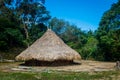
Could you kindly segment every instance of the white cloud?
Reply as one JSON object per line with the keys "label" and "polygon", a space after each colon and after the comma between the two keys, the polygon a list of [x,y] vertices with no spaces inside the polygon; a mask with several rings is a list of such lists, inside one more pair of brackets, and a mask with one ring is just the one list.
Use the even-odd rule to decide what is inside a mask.
{"label": "white cloud", "polygon": [[68,21],[72,24],[74,24],[80,28],[82,29],[80,30],[86,30],[86,31],[90,30],[94,30],[93,31],[97,29],[98,26],[96,24],[96,26],[89,23],[78,20],[74,19],[71,19],[65,18],[66,21]]}

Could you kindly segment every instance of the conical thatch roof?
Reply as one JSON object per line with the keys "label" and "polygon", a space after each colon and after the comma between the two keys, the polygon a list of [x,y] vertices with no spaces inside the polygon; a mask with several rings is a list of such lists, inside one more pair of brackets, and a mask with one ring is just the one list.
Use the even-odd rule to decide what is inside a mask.
{"label": "conical thatch roof", "polygon": [[47,61],[48,61],[52,62],[50,61],[63,60],[69,60],[67,61],[80,60],[81,58],[81,57],[76,51],[72,49],[63,42],[51,29],[48,29],[46,33],[39,39],[33,43],[30,47],[25,50],[20,54],[16,57],[16,60],[21,60],[25,61],[32,60]]}

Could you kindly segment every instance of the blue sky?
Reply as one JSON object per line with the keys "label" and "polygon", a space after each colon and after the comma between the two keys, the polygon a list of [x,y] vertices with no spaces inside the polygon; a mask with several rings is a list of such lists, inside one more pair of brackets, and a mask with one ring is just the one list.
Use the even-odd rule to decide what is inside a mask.
{"label": "blue sky", "polygon": [[70,22],[71,24],[75,24],[76,25],[83,30],[96,30],[98,28],[100,20],[102,16],[105,11],[109,10],[112,4],[117,2],[117,0],[46,0],[46,1],[45,5],[48,11],[50,11],[50,15],[53,17],[56,17],[60,19],[63,19]]}

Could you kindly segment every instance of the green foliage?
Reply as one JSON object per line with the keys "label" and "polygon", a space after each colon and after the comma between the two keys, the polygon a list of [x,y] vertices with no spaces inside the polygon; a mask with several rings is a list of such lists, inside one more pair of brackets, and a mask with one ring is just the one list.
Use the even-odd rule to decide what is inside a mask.
{"label": "green foliage", "polygon": [[[39,1],[35,0],[16,0],[16,2],[12,2],[15,0],[0,0],[0,50],[0,55],[2,55],[2,57],[7,58],[5,55],[6,53],[8,57],[8,59],[12,57],[11,56],[12,54],[15,58],[16,52],[13,51],[13,53],[11,52],[14,47],[23,48],[24,48],[29,44],[27,43],[31,44],[37,39],[45,32],[47,28],[46,27],[43,23],[43,22],[45,23],[49,20],[50,16],[48,11],[46,9],[44,5],[39,3]],[[26,40],[26,31],[28,33],[28,37]],[[39,0],[43,2],[44,4],[44,0]],[[17,54],[20,53],[19,50]]]}
{"label": "green foliage", "polygon": [[30,35],[30,41],[31,39],[30,43],[32,43],[43,35],[43,34],[47,29],[47,28],[44,24],[40,23],[42,24],[35,25],[31,27],[29,31]]}
{"label": "green foliage", "polygon": [[[19,3],[19,6],[17,6],[16,5],[15,12],[19,17],[21,21],[21,24],[23,24],[23,27],[25,34],[24,34],[26,38],[26,41],[25,41],[29,47],[29,44],[31,44],[31,41],[30,34],[31,34],[29,30],[33,30],[31,28],[35,27],[40,24],[42,23],[46,23],[50,18],[49,12],[47,11],[45,6],[43,5],[44,1],[45,0],[38,0],[40,1],[34,0],[22,0],[17,3],[16,4],[18,5]],[[36,28],[36,29],[40,30],[37,28]],[[39,36],[40,35],[36,36],[39,37]],[[36,40],[31,40],[33,41],[34,41]]]}
{"label": "green foliage", "polygon": [[99,25],[99,27],[97,31],[97,35],[96,36],[99,42],[98,47],[98,52],[99,50],[98,54],[101,55],[102,55],[103,59],[104,60],[111,61],[115,61],[120,60],[120,49],[119,51],[120,45],[119,46],[120,42],[120,1],[116,2],[118,3],[112,5],[111,9],[107,11],[104,13]]}
{"label": "green foliage", "polygon": [[[49,12],[47,11],[45,5],[44,7],[45,0],[38,0],[40,1],[36,0],[3,0],[1,4],[0,5],[0,12],[1,16],[4,16],[10,18],[10,20],[14,22],[16,25],[20,24],[18,25],[22,25],[23,37],[24,35],[25,40],[23,41],[26,45],[27,43],[27,47],[31,42],[32,41],[36,41],[34,40],[30,40],[31,34],[30,32],[31,28],[38,26],[39,24],[46,23],[50,18]],[[38,29],[37,27],[36,29]],[[17,21],[19,22],[16,22]]]}
{"label": "green foliage", "polygon": [[[43,5],[44,3],[43,4],[44,0],[38,0],[40,1],[36,0],[20,0],[17,4],[16,2],[16,6],[15,11],[18,16],[19,14],[19,17],[22,21],[22,23],[27,25],[29,27],[32,25],[34,25],[42,23],[48,21],[50,18],[49,12],[47,11],[45,6]],[[18,5],[20,6],[17,6]]]}
{"label": "green foliage", "polygon": [[16,2],[13,1],[15,0],[1,0],[0,7],[0,38],[1,36],[0,41],[0,47],[1,47],[0,49],[4,48],[7,49],[6,47],[10,48],[8,47],[13,46],[13,47],[18,46],[25,46],[29,43],[33,43],[33,41],[34,41],[40,37],[45,31],[47,29],[45,25],[42,23],[48,21],[48,20],[50,17],[49,13],[46,9],[44,5],[39,3],[41,1],[43,4],[44,2],[44,0],[36,1],[38,0],[16,0]]}
{"label": "green foliage", "polygon": [[97,54],[96,53],[98,41],[97,40],[94,36],[90,36],[87,38],[87,42],[84,46],[83,48],[82,46],[81,52],[81,56],[85,59],[96,59]]}
{"label": "green foliage", "polygon": [[[23,47],[14,47],[14,45],[8,49],[2,50],[0,50],[0,60],[2,58],[3,59],[7,59],[11,60],[16,59],[14,58],[24,50],[26,49],[22,46]],[[15,48],[12,48],[13,47]]]}
{"label": "green foliage", "polygon": [[11,22],[8,18],[4,17],[0,17],[0,49],[2,50],[7,49],[11,47],[23,45],[23,41],[22,43],[23,39],[24,39],[20,29],[19,25],[16,26],[14,22]]}

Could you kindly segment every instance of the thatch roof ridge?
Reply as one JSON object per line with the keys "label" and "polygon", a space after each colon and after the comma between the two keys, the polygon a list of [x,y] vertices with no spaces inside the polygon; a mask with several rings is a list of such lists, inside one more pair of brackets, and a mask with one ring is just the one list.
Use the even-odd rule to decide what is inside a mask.
{"label": "thatch roof ridge", "polygon": [[30,47],[25,50],[20,54],[16,57],[16,60],[29,60],[33,59],[43,61],[48,61],[63,60],[80,60],[81,58],[81,57],[76,51],[72,49],[63,42],[51,29],[48,29],[41,38],[40,38],[33,43]]}

